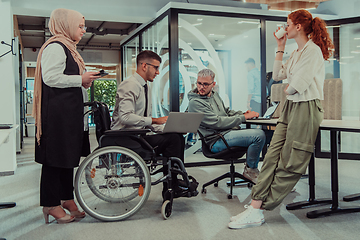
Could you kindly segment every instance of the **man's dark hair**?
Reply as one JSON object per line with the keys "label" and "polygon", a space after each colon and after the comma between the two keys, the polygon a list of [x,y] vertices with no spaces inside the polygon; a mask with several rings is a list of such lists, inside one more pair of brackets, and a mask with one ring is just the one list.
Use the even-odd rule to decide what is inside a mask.
{"label": "man's dark hair", "polygon": [[252,58],[250,58],[245,61],[246,64],[251,63],[253,63],[255,66],[255,60]]}
{"label": "man's dark hair", "polygon": [[141,63],[146,62],[153,59],[159,61],[161,64],[161,57],[159,55],[152,51],[148,50],[145,50],[141,52],[137,55],[136,63],[138,67],[140,64]]}

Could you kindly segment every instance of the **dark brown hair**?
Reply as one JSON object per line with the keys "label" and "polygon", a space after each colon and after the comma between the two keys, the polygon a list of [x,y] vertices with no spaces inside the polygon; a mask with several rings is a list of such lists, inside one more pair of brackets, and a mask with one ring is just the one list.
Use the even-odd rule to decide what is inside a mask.
{"label": "dark brown hair", "polygon": [[145,50],[141,52],[137,55],[136,63],[138,67],[140,63],[145,62],[151,59],[151,60],[153,59],[159,61],[161,64],[161,57],[159,55],[152,51],[148,50]]}
{"label": "dark brown hair", "polygon": [[333,53],[334,49],[334,46],[332,41],[326,28],[326,23],[318,17],[314,18],[313,19],[311,13],[304,9],[300,9],[293,12],[288,15],[288,17],[295,25],[300,23],[303,28],[306,35],[310,36],[313,42],[319,46],[322,52],[323,56],[325,60],[329,59]]}

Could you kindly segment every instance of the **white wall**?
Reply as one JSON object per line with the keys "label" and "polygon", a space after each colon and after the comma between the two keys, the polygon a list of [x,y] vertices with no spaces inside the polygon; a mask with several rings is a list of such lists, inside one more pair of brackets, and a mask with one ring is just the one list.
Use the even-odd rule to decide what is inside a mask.
{"label": "white wall", "polygon": [[[0,70],[1,74],[0,83],[0,98],[1,106],[0,123],[15,123],[15,92],[13,59],[13,55],[10,53],[0,59]],[[6,43],[11,44],[13,36],[13,21],[10,4],[9,2],[0,2],[0,19],[1,23],[0,40]],[[0,55],[10,50],[9,46],[0,43]]]}
{"label": "white wall", "polygon": [[[0,81],[0,113],[0,123],[16,124],[15,103],[15,82],[13,60],[14,62],[14,56],[10,53],[0,59],[0,70],[1,74]],[[8,139],[0,147],[0,154],[1,158],[0,165],[0,175],[14,172],[16,168],[16,142],[15,131],[11,131]],[[10,44],[13,37],[13,20],[10,2],[6,2],[0,1],[0,21],[2,25],[0,33],[0,40]],[[0,55],[10,50],[10,47],[2,44],[0,44]]]}

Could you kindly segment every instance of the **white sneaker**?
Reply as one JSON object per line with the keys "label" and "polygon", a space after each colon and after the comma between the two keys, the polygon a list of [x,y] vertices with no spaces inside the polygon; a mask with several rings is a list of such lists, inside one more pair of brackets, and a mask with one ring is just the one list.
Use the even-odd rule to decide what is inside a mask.
{"label": "white sneaker", "polygon": [[[230,221],[234,221],[238,218],[244,213],[245,213],[245,211],[235,216],[230,217]],[[244,205],[244,208],[247,209],[250,207],[251,203],[251,200],[249,203]]]}
{"label": "white sneaker", "polygon": [[231,221],[228,225],[229,228],[234,229],[239,229],[251,227],[254,227],[262,225],[265,221],[263,213],[263,210],[258,209],[254,209],[251,205],[248,209],[236,216],[232,217],[233,219],[234,217],[234,221]]}

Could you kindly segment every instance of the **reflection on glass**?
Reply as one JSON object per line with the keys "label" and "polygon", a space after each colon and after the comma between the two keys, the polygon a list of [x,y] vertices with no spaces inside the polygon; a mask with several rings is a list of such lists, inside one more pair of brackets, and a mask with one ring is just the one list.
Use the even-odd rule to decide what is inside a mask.
{"label": "reflection on glass", "polygon": [[169,54],[168,31],[168,17],[166,17],[160,21],[146,30],[142,35],[142,50],[150,50],[157,53],[161,57],[162,61],[159,68],[159,74],[152,83],[149,83],[151,95],[152,103],[152,117],[160,117],[168,115],[169,109]]}
{"label": "reflection on glass", "polygon": [[197,72],[204,68],[208,68],[214,71],[216,75],[215,80],[216,83],[215,90],[218,91],[225,104],[233,109],[239,109],[246,110],[248,94],[247,87],[247,76],[248,72],[246,68],[245,61],[251,57],[257,62],[260,63],[260,24],[259,20],[210,16],[179,14],[179,49],[180,55],[179,68],[182,82],[185,92],[184,96],[181,102],[180,111],[186,110],[188,103],[187,94],[190,90],[195,88],[195,82],[197,78]]}
{"label": "reflection on glass", "polygon": [[129,77],[135,73],[136,69],[136,57],[139,52],[139,37],[137,37],[135,38],[124,46],[124,53],[123,51],[124,57],[123,55],[124,59],[123,70],[124,71],[123,75],[123,79],[125,79]]}
{"label": "reflection on glass", "polygon": [[257,112],[261,114],[261,80],[260,76],[261,76],[259,69],[256,66],[254,58],[250,58],[245,61],[246,68],[248,72],[247,75],[248,94],[247,105],[247,110],[249,110]]}
{"label": "reflection on glass", "polygon": [[[325,61],[325,79],[330,79],[334,78],[334,63],[336,60],[333,55],[332,57],[327,60],[329,61]],[[333,28],[331,27],[329,27],[328,30],[330,37],[333,37]]]}
{"label": "reflection on glass", "polygon": [[[339,61],[340,71],[340,78],[342,79],[343,87],[342,114],[342,119],[347,120],[359,120],[360,114],[359,101],[360,103],[360,72],[359,68],[360,58],[360,24],[358,23],[353,24],[341,25],[339,29],[340,33],[340,57]],[[341,134],[341,151],[344,152],[359,153],[360,137],[360,133],[344,133]]]}

